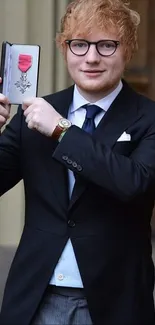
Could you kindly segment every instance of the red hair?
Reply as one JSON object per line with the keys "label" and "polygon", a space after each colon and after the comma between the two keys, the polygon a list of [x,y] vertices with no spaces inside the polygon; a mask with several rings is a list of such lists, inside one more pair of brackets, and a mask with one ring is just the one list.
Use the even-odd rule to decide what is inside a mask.
{"label": "red hair", "polygon": [[120,41],[124,46],[126,59],[129,60],[138,47],[137,38],[137,32],[138,26],[140,22],[140,15],[135,11],[129,8],[129,3],[122,0],[75,0],[69,4],[66,10],[66,12],[61,21],[61,29],[56,38],[57,45],[62,49],[65,54],[66,48],[65,40],[70,39],[81,36],[83,38],[91,33],[93,26],[97,28],[102,31],[112,29],[116,30]]}

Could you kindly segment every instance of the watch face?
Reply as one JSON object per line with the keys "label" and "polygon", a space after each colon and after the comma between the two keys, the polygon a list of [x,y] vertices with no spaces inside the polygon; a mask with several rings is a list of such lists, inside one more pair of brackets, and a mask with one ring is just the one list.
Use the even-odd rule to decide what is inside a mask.
{"label": "watch face", "polygon": [[67,128],[71,126],[71,122],[68,120],[64,118],[62,118],[61,120],[60,118],[59,125],[59,126],[63,128]]}

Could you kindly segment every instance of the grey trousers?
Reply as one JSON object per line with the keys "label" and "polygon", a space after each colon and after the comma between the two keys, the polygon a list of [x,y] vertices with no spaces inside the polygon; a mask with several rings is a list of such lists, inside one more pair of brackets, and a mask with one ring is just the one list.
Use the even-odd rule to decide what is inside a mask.
{"label": "grey trousers", "polygon": [[46,292],[38,310],[31,325],[92,325],[92,323],[83,289],[69,288],[49,286]]}

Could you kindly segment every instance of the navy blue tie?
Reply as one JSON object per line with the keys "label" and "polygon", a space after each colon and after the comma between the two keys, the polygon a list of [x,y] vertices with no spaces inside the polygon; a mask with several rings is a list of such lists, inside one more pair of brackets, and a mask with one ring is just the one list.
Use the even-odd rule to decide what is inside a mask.
{"label": "navy blue tie", "polygon": [[98,106],[93,104],[91,105],[86,104],[88,105],[85,105],[82,107],[86,109],[86,116],[83,124],[82,129],[91,134],[93,133],[96,127],[95,128],[95,124],[94,120],[97,114],[98,114],[103,110]]}

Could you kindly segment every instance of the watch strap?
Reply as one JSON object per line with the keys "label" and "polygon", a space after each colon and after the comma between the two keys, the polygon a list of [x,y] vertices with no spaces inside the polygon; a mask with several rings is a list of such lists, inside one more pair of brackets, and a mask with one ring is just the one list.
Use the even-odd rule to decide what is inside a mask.
{"label": "watch strap", "polygon": [[53,132],[52,137],[53,138],[56,140],[58,140],[60,136],[62,133],[63,131],[64,133],[64,129],[62,128],[58,125],[57,125]]}
{"label": "watch strap", "polygon": [[65,134],[66,134],[67,130],[63,131],[60,135],[58,139],[58,140],[60,143],[62,139]]}

